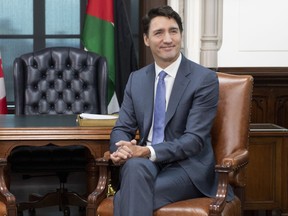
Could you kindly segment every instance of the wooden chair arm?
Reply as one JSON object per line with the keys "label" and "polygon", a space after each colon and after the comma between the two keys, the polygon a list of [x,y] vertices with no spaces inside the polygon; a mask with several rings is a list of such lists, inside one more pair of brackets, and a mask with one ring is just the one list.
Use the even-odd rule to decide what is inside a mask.
{"label": "wooden chair arm", "polygon": [[[248,164],[248,151],[246,150],[239,150],[230,155],[222,160],[222,164],[219,164],[215,166],[215,170],[218,174],[219,176],[218,187],[216,197],[210,205],[209,210],[209,215],[213,216],[220,215],[224,208],[226,204],[226,200],[227,196],[228,188],[229,183],[231,183],[230,179],[232,178],[232,183],[233,183],[237,182],[238,187],[239,186],[243,186],[243,181],[239,181],[238,177],[239,172]],[[239,184],[238,181],[240,182]]]}
{"label": "wooden chair arm", "polygon": [[97,210],[99,205],[107,196],[108,187],[110,179],[109,164],[109,152],[105,152],[103,157],[101,158],[96,159],[96,165],[99,171],[98,174],[99,176],[97,185],[95,189],[88,197],[87,201],[87,205],[86,212],[87,210],[87,215],[96,215],[95,210],[95,205]]}
{"label": "wooden chair arm", "polygon": [[108,162],[109,160],[110,162],[110,152],[108,151],[107,150],[104,154],[103,158],[102,159]]}

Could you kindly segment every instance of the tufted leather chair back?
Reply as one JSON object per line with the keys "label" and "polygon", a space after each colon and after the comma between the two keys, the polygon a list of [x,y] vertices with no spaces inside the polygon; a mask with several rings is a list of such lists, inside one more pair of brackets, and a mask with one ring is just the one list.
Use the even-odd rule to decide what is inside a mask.
{"label": "tufted leather chair back", "polygon": [[23,114],[27,115],[50,114],[78,114],[83,112],[105,114],[107,113],[107,79],[108,75],[106,59],[100,55],[77,48],[65,47],[51,47],[35,52],[25,54],[14,60],[14,83],[15,105],[15,114],[19,115]]}

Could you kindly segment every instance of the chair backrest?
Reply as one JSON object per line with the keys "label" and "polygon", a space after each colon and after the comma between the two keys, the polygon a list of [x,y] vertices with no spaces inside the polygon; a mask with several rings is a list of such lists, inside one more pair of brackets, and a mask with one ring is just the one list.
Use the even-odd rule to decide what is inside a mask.
{"label": "chair backrest", "polygon": [[82,49],[69,47],[50,47],[42,50],[25,54],[15,59],[13,72],[14,76],[15,113],[19,115],[23,114],[27,115],[50,114],[78,114],[83,112],[105,114],[107,113],[107,80],[108,78],[107,63],[105,58],[95,53],[89,52]]}
{"label": "chair backrest", "polygon": [[[223,160],[226,156],[230,155],[237,151],[241,150],[245,151],[248,147],[248,142],[250,118],[251,102],[252,98],[253,82],[253,77],[249,75],[235,75],[218,72],[219,84],[219,100],[217,113],[212,130],[212,142],[215,154],[217,164],[222,164]],[[240,184],[241,186],[241,182],[239,182],[235,185]],[[233,183],[235,184],[235,180],[234,178]]]}

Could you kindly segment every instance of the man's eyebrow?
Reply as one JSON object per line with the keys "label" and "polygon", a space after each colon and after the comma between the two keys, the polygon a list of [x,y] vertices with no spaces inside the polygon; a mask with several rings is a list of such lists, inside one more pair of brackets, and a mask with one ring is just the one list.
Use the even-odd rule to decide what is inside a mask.
{"label": "man's eyebrow", "polygon": [[[155,32],[159,32],[164,31],[164,28],[159,28],[152,31],[154,33]],[[177,27],[171,27],[167,30],[179,30],[179,28]]]}
{"label": "man's eyebrow", "polygon": [[155,32],[164,31],[164,28],[159,28],[154,30],[151,32]]}
{"label": "man's eyebrow", "polygon": [[179,28],[177,27],[173,27],[169,28],[169,30],[179,30]]}

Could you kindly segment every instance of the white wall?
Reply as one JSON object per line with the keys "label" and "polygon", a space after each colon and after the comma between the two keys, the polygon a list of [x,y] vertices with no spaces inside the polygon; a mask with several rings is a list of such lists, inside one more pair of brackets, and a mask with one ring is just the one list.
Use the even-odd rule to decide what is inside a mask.
{"label": "white wall", "polygon": [[[288,67],[288,0],[223,0],[223,32],[222,45],[218,53],[218,67]],[[184,11],[183,19],[184,29],[184,53],[190,59],[196,62],[200,63],[201,32],[202,21],[201,17],[203,14],[203,0],[174,0],[170,0],[167,2],[179,12]]]}
{"label": "white wall", "polygon": [[223,42],[219,52],[218,53],[218,67],[288,67],[288,0],[224,0],[223,17]]}

